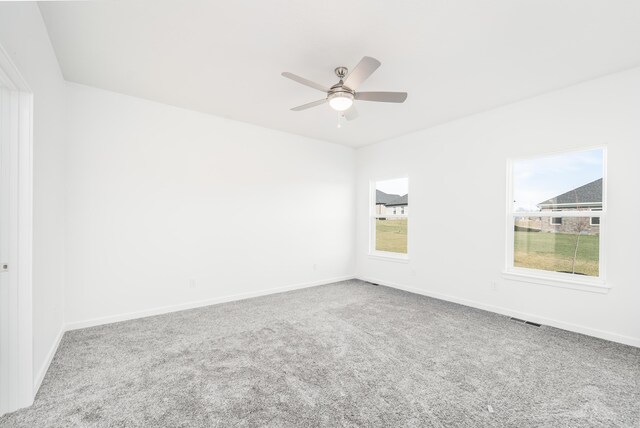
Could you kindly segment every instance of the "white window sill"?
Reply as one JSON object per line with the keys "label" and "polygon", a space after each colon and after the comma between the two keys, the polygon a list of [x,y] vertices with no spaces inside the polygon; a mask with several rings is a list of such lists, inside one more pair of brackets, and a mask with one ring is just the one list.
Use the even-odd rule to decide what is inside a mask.
{"label": "white window sill", "polygon": [[409,263],[409,258],[407,254],[396,253],[386,252],[372,252],[368,254],[369,259],[376,260],[387,261],[401,263]]}
{"label": "white window sill", "polygon": [[505,279],[536,284],[565,288],[581,291],[604,294],[608,293],[611,287],[605,284],[604,281],[582,281],[578,279],[568,278],[560,278],[548,276],[541,274],[530,273],[525,271],[503,271],[502,275]]}

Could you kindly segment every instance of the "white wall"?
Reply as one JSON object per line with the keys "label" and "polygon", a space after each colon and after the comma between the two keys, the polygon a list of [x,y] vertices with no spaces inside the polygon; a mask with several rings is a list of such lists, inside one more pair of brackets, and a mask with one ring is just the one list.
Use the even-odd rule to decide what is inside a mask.
{"label": "white wall", "polygon": [[0,2],[0,43],[9,54],[34,93],[33,156],[33,355],[34,380],[38,383],[42,378],[54,351],[63,328],[64,316],[63,300],[64,292],[64,199],[65,85],[45,27],[38,8],[35,2]]}
{"label": "white wall", "polygon": [[[357,271],[359,277],[408,289],[511,315],[518,314],[540,322],[640,346],[640,274],[637,265],[640,260],[640,192],[638,188],[640,181],[640,69],[637,68],[416,133],[357,150],[357,219]],[[608,222],[605,240],[608,282],[613,287],[607,295],[507,280],[501,276],[505,263],[506,158],[543,154],[560,150],[602,145],[608,145]],[[409,223],[410,264],[376,260],[368,257],[368,187],[370,179],[387,179],[406,175],[410,177],[411,213]],[[497,281],[497,290],[493,290],[492,281]]]}
{"label": "white wall", "polygon": [[[176,307],[199,301],[211,302],[231,296],[263,293],[277,288],[323,282],[353,276],[355,269],[354,232],[355,152],[349,148],[75,84],[68,84],[69,140],[67,150],[67,258],[66,319],[72,328],[139,315],[169,306]],[[188,284],[191,278],[197,281],[194,289]]]}

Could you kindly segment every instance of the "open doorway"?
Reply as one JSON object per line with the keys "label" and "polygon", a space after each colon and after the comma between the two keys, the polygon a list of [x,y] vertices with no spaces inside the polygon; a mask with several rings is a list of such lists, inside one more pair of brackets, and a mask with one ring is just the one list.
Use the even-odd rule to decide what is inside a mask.
{"label": "open doorway", "polygon": [[33,404],[32,329],[32,142],[32,128],[33,94],[6,52],[0,47],[0,415]]}

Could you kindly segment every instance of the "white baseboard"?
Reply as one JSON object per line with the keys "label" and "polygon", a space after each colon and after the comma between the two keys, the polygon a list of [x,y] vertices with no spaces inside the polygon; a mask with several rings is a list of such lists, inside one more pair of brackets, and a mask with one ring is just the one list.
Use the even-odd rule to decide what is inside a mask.
{"label": "white baseboard", "polygon": [[382,285],[430,297],[496,313],[558,328],[619,343],[636,347],[640,347],[640,338],[636,338],[606,331],[590,328],[575,324],[543,317],[506,308],[487,304],[471,300],[460,298],[453,296],[416,288],[374,278],[359,276],[357,279]]}
{"label": "white baseboard", "polygon": [[33,397],[35,397],[42,383],[52,361],[57,351],[63,336],[66,330],[64,324],[60,330],[55,340],[46,357],[45,361],[38,372],[34,380],[33,393]]}
{"label": "white baseboard", "polygon": [[144,310],[97,318],[67,323],[65,327],[65,331],[69,331],[79,329],[107,324],[162,314],[212,305],[251,298],[311,287],[333,283],[347,280],[354,279],[356,275],[349,275],[345,276],[337,277],[316,281],[296,284],[252,292],[249,292],[185,303],[160,307]]}

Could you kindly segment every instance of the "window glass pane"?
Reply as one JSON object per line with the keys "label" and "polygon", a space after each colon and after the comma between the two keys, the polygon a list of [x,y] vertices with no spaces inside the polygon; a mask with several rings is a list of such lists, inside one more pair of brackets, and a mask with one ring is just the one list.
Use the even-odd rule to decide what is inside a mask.
{"label": "window glass pane", "polygon": [[585,210],[602,208],[603,170],[603,149],[568,153],[525,160],[515,161],[513,165],[513,206],[514,212],[561,210]]}
{"label": "window glass pane", "polygon": [[599,226],[592,226],[590,217],[562,217],[562,224],[558,226],[550,224],[549,217],[515,217],[514,240],[514,266],[524,268],[591,276],[599,277]]}
{"label": "window glass pane", "polygon": [[375,251],[393,252],[407,254],[407,233],[409,205],[408,188],[408,178],[400,178],[389,180],[375,182],[376,191],[375,212]]}
{"label": "window glass pane", "polygon": [[376,234],[375,250],[380,251],[400,253],[407,253],[407,218],[376,218],[375,232]]}
{"label": "window glass pane", "polygon": [[376,182],[376,215],[394,214],[394,211],[400,213],[403,207],[407,212],[408,202],[408,178],[401,178],[399,179],[385,180]]}

